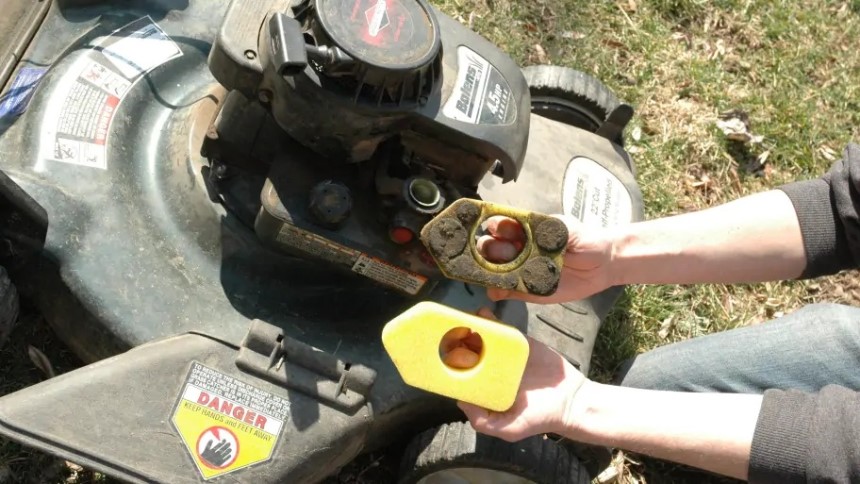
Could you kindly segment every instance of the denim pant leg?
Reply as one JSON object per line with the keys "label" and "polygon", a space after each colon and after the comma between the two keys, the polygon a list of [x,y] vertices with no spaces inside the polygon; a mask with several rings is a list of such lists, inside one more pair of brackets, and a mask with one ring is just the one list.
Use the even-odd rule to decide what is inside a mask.
{"label": "denim pant leg", "polygon": [[831,304],[814,304],[806,307],[774,321],[705,336],[661,347],[638,356],[624,364],[618,379],[622,386],[662,390],[708,392],[760,393],[769,388],[786,389],[790,388],[814,393],[827,384],[837,384],[860,392],[860,308]]}

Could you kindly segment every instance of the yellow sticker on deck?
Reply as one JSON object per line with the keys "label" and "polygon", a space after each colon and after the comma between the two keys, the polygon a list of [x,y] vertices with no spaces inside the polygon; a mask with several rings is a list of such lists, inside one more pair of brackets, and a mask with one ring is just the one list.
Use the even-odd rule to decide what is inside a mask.
{"label": "yellow sticker on deck", "polygon": [[281,435],[284,424],[289,416],[289,401],[205,366],[197,362],[193,362],[172,416],[172,422],[186,446],[203,479],[211,479],[270,459],[273,451]]}

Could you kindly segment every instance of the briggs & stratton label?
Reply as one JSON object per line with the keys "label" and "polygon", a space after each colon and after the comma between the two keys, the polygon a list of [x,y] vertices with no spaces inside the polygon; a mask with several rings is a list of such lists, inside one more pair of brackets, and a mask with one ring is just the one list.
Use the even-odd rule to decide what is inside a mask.
{"label": "briggs & stratton label", "polygon": [[193,362],[174,410],[171,421],[179,434],[203,479],[208,480],[270,459],[281,435],[284,424],[289,416],[289,401],[205,366],[197,362]]}
{"label": "briggs & stratton label", "polygon": [[425,276],[412,272],[356,250],[302,229],[289,223],[283,223],[276,238],[278,242],[296,251],[334,263],[375,281],[411,295],[417,295],[429,279]]}
{"label": "briggs & stratton label", "polygon": [[452,119],[473,124],[500,125],[513,123],[516,118],[516,108],[508,82],[497,69],[484,58],[465,46],[459,46],[458,51],[458,75],[452,92],[443,109],[443,114]]}
{"label": "briggs & stratton label", "polygon": [[182,55],[181,50],[159,26],[148,16],[130,23],[96,42],[76,61],[59,82],[60,88],[55,91],[47,105],[41,137],[41,150],[38,170],[42,169],[44,160],[49,160],[102,169],[107,169],[107,144],[111,125],[119,105],[133,84],[154,68]]}

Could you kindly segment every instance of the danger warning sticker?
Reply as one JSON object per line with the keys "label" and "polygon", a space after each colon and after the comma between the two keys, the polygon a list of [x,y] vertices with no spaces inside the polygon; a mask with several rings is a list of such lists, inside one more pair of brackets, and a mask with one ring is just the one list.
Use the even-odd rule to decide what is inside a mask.
{"label": "danger warning sticker", "polygon": [[49,160],[102,169],[107,169],[106,149],[111,125],[119,105],[133,84],[152,69],[183,54],[180,49],[150,17],[143,17],[121,28],[92,44],[59,81],[59,87],[48,102],[43,125],[40,160]]}
{"label": "danger warning sticker", "polygon": [[270,459],[289,414],[289,401],[205,366],[197,362],[193,362],[172,416],[172,423],[180,435],[203,478],[208,480]]}

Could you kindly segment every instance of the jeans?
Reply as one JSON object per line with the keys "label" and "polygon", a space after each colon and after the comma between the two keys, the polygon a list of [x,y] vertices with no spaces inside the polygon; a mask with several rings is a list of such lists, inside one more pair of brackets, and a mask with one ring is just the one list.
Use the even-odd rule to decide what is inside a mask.
{"label": "jeans", "polygon": [[814,304],[767,323],[723,332],[660,347],[629,360],[622,368],[618,379],[621,386],[661,390],[703,392],[762,393],[768,389],[794,389],[814,393],[826,385],[835,384],[860,392],[860,308],[831,304]]}

